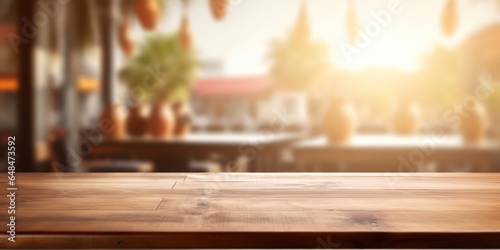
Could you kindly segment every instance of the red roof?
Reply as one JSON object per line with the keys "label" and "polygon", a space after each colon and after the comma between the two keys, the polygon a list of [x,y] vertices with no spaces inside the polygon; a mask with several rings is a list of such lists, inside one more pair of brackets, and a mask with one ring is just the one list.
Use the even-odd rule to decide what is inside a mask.
{"label": "red roof", "polygon": [[195,93],[202,96],[227,96],[250,95],[259,94],[264,92],[270,89],[271,85],[271,81],[268,77],[264,76],[242,76],[238,77],[231,77],[211,78],[207,78],[199,80],[196,84],[195,89]]}

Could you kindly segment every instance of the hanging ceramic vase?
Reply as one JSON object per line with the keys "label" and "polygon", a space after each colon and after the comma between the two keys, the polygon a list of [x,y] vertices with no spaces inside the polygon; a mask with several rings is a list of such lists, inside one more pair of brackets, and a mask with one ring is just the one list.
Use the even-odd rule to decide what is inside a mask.
{"label": "hanging ceramic vase", "polygon": [[488,124],[488,119],[486,109],[483,104],[475,100],[465,103],[461,115],[460,130],[464,143],[476,143],[480,142],[485,138],[487,130]]}
{"label": "hanging ceramic vase", "polygon": [[442,32],[446,37],[452,36],[455,32],[457,27],[458,21],[458,16],[457,5],[456,0],[447,0],[447,2],[444,8],[441,21],[441,26]]}
{"label": "hanging ceramic vase", "polygon": [[129,107],[129,112],[126,121],[126,128],[128,135],[129,135],[133,137],[141,137],[146,135],[148,130],[148,119],[144,113],[144,108],[142,104],[139,103],[137,104]]}
{"label": "hanging ceramic vase", "polygon": [[123,19],[119,27],[119,43],[122,50],[126,55],[130,55],[133,54],[135,47],[135,43],[131,30],[129,22],[127,19]]}
{"label": "hanging ceramic vase", "polygon": [[306,1],[304,0],[303,0],[301,6],[298,18],[296,23],[294,32],[295,38],[298,41],[303,42],[308,41],[310,36],[309,19]]}
{"label": "hanging ceramic vase", "polygon": [[350,43],[354,45],[356,41],[358,29],[358,23],[354,5],[353,1],[350,1],[349,6],[350,4],[347,14],[346,26],[347,36]]}
{"label": "hanging ceramic vase", "polygon": [[192,46],[192,35],[191,33],[189,20],[187,16],[185,15],[182,19],[179,33],[179,37],[182,47],[186,50],[191,50]]}
{"label": "hanging ceramic vase", "polygon": [[121,111],[121,106],[117,104],[113,104],[106,107],[101,115],[99,124],[103,134],[106,138],[111,139],[119,139],[124,137],[125,133],[125,127],[123,114]]}
{"label": "hanging ceramic vase", "polygon": [[210,6],[213,17],[217,20],[222,20],[226,15],[228,11],[229,5],[229,0],[210,0]]}
{"label": "hanging ceramic vase", "polygon": [[125,0],[120,2],[121,6],[121,21],[119,25],[118,34],[118,41],[120,46],[125,55],[130,55],[134,52],[135,46],[135,40],[132,34],[131,26],[129,20],[130,13],[131,7],[130,2],[129,2]]}
{"label": "hanging ceramic vase", "polygon": [[357,126],[357,115],[354,108],[351,104],[341,100],[334,100],[330,104],[324,117],[323,124],[323,129],[331,143],[349,143],[352,139],[355,134]]}
{"label": "hanging ceramic vase", "polygon": [[135,7],[134,5],[136,15],[142,27],[147,30],[151,30],[155,29],[158,23],[160,14],[160,8],[158,4],[157,0],[136,0],[135,3]]}
{"label": "hanging ceramic vase", "polygon": [[404,101],[404,102],[400,104],[395,113],[393,119],[393,128],[396,134],[403,136],[408,136],[417,134],[419,130],[421,123],[421,112],[420,107],[416,104],[408,101]]}
{"label": "hanging ceramic vase", "polygon": [[150,114],[148,122],[148,128],[151,135],[156,138],[168,138],[172,137],[173,131],[175,124],[174,116],[167,102],[158,101],[153,104]]}

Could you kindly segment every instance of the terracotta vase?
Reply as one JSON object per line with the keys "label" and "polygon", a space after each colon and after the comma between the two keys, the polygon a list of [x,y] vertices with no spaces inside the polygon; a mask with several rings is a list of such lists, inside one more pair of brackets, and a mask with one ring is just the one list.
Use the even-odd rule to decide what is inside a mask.
{"label": "terracotta vase", "polygon": [[458,20],[457,5],[456,0],[447,0],[447,2],[443,11],[441,19],[441,27],[442,31],[445,36],[452,36],[455,32],[458,24]]}
{"label": "terracotta vase", "polygon": [[399,106],[394,115],[393,120],[393,128],[397,135],[408,136],[417,134],[421,125],[421,111],[419,106],[413,103],[409,102],[404,102]]}
{"label": "terracotta vase", "polygon": [[148,130],[148,118],[145,116],[144,111],[142,104],[138,104],[133,106],[129,107],[129,113],[126,120],[126,129],[128,134],[133,137],[139,137],[144,136],[147,134]]}
{"label": "terracotta vase", "polygon": [[355,45],[356,40],[359,27],[358,26],[358,20],[354,6],[352,1],[350,1],[350,5],[347,14],[346,26],[347,34],[349,41],[352,45]]}
{"label": "terracotta vase", "polygon": [[131,28],[128,20],[124,19],[121,23],[119,29],[119,43],[121,48],[126,55],[132,55],[135,49],[135,42],[133,36],[131,32]]}
{"label": "terracotta vase", "polygon": [[148,128],[150,133],[153,137],[160,138],[171,138],[173,134],[175,123],[175,118],[172,111],[169,107],[168,103],[164,102],[156,102],[152,107],[149,118],[148,123]]}
{"label": "terracotta vase", "polygon": [[213,17],[217,20],[221,20],[226,16],[229,6],[229,0],[210,0],[210,5]]}
{"label": "terracotta vase", "polygon": [[151,30],[155,29],[159,21],[160,9],[158,5],[157,0],[136,0],[135,3],[135,9],[136,15],[142,27],[147,30]]}
{"label": "terracotta vase", "polygon": [[188,106],[181,102],[178,102],[173,105],[172,109],[175,119],[175,124],[174,131],[173,133],[175,137],[179,137],[181,138],[185,136],[190,132],[191,126],[191,121]]}
{"label": "terracotta vase", "polygon": [[351,104],[338,100],[334,100],[330,105],[325,115],[323,122],[323,128],[330,142],[335,143],[346,143],[350,142],[355,134],[357,126],[357,116],[354,108]]}
{"label": "terracotta vase", "polygon": [[469,143],[476,143],[481,142],[485,138],[487,130],[488,124],[488,119],[486,110],[484,106],[480,103],[476,101],[472,101],[471,103],[465,104],[463,110],[461,114],[460,131],[464,142]]}
{"label": "terracotta vase", "polygon": [[109,139],[117,139],[125,137],[125,129],[124,118],[122,114],[120,105],[116,104],[112,104],[105,108],[100,118],[99,126],[104,136]]}
{"label": "terracotta vase", "polygon": [[180,28],[179,37],[183,49],[187,50],[191,50],[193,42],[190,26],[189,20],[187,16],[184,16],[182,19]]}

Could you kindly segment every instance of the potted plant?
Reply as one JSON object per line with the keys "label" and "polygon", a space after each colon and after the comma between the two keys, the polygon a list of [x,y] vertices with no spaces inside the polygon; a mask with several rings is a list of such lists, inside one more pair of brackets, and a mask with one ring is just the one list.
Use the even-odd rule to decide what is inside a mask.
{"label": "potted plant", "polygon": [[283,39],[274,41],[271,46],[268,56],[271,62],[271,68],[269,73],[272,79],[283,89],[290,91],[312,91],[321,86],[325,83],[331,72],[331,67],[327,57],[327,48],[323,43],[314,41],[310,38],[307,21],[307,13],[304,6],[300,14],[295,29],[288,36]]}
{"label": "potted plant", "polygon": [[175,123],[174,116],[170,107],[170,102],[184,102],[188,97],[189,89],[196,75],[197,62],[195,54],[192,50],[188,50],[184,49],[177,34],[170,35],[162,34],[158,34],[149,36],[146,40],[139,48],[138,53],[129,58],[120,72],[120,79],[128,86],[132,98],[137,101],[137,105],[141,105],[142,102],[149,102],[153,104],[147,124],[148,129],[151,134],[156,137],[169,137],[173,134]]}

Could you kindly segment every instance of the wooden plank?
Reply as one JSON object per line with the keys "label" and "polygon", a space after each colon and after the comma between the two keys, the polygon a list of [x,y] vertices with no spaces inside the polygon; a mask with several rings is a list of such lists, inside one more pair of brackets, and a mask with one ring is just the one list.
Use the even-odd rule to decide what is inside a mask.
{"label": "wooden plank", "polygon": [[143,190],[111,190],[101,191],[95,190],[45,190],[41,193],[34,190],[27,192],[19,189],[17,195],[28,198],[48,198],[52,197],[67,198],[85,198],[89,197],[102,198],[113,198],[142,197],[147,193],[148,197],[155,197],[182,198],[190,197],[197,198],[201,197],[222,198],[262,197],[263,198],[289,198],[291,192],[302,198],[369,198],[375,196],[382,198],[386,197],[393,198],[416,197],[443,198],[447,198],[454,195],[458,197],[469,198],[479,197],[489,199],[500,199],[500,191],[465,191],[451,192],[446,190],[435,192],[429,192],[429,190],[392,190],[388,193],[383,190],[342,190],[342,192],[335,192],[324,190],[314,190],[303,191],[295,189],[284,189],[268,191],[264,190],[181,190]]}
{"label": "wooden plank", "polygon": [[454,211],[471,210],[500,211],[500,202],[487,198],[445,198],[441,199],[429,198],[364,198],[362,199],[356,198],[262,198],[257,196],[237,198],[215,198],[206,196],[195,199],[191,197],[183,199],[173,199],[166,196],[159,206],[157,210],[168,211],[177,211],[177,210],[190,212],[203,211],[300,211],[325,211],[348,210],[352,211],[359,210],[390,211],[422,211],[431,210]]}
{"label": "wooden plank", "polygon": [[418,190],[398,189],[389,190],[385,189],[369,189],[347,190],[307,189],[309,190],[289,189],[254,190],[231,189],[206,189],[200,190],[178,189],[172,189],[164,193],[166,197],[174,199],[179,198],[194,197],[198,198],[202,197],[219,198],[253,198],[257,197],[262,198],[288,198],[292,197],[311,198],[371,198],[375,197],[384,198],[403,198],[407,197],[422,198],[435,198],[439,199],[446,198],[462,198],[467,199],[471,198],[500,199],[500,190],[474,190],[470,189],[466,190],[431,190],[422,189]]}
{"label": "wooden plank", "polygon": [[500,182],[496,180],[488,181],[471,181],[456,179],[448,181],[416,180],[411,178],[405,178],[402,180],[396,180],[380,178],[374,178],[370,180],[366,178],[362,179],[356,178],[347,179],[349,178],[339,179],[335,181],[324,181],[320,182],[316,181],[286,182],[258,182],[258,186],[255,182],[236,182],[216,181],[202,182],[204,181],[192,182],[179,182],[173,189],[187,189],[191,190],[202,189],[215,189],[213,190],[228,189],[255,190],[264,189],[295,189],[299,190],[318,189],[340,190],[351,189],[415,189],[425,189],[434,190],[438,189],[465,190],[469,189],[500,190]]}
{"label": "wooden plank", "polygon": [[441,178],[454,179],[458,177],[466,179],[486,178],[491,179],[497,179],[500,177],[500,173],[465,173],[459,172],[442,174],[444,173],[418,172],[405,172],[365,173],[332,172],[318,173],[309,172],[305,173],[234,173],[229,172],[227,173],[186,173],[186,181],[208,181],[212,178],[216,178],[219,176],[225,176],[229,178],[241,181],[244,180],[249,181],[270,180],[290,179],[290,178],[303,180],[310,178],[331,178],[354,177],[358,178],[365,177],[392,177],[399,176],[415,178],[419,177],[434,178]]}
{"label": "wooden plank", "polygon": [[[127,211],[91,210],[45,210],[41,211],[33,210],[19,210],[17,232],[21,234],[36,233],[105,233],[161,232],[165,233],[178,232],[332,232],[390,232],[394,233],[411,232],[455,233],[462,232],[496,232],[500,234],[500,214],[496,211],[489,210],[463,211],[442,211],[436,210],[414,211],[339,210],[333,211],[204,211],[194,212],[181,210],[173,211]],[[1,219],[6,219],[7,211],[0,211]]]}
{"label": "wooden plank", "polygon": [[25,182],[19,181],[16,186],[21,190],[25,191],[30,190],[42,191],[43,190],[98,190],[102,191],[111,190],[125,190],[123,189],[132,190],[168,190],[173,188],[175,181],[147,182],[132,182],[128,183],[122,182],[102,183],[102,182],[91,183],[69,182],[54,182],[42,181],[37,183],[35,182]]}
{"label": "wooden plank", "polygon": [[[166,181],[164,180],[180,181],[184,180],[188,174],[178,173],[142,173],[138,174],[122,173],[51,173],[21,173],[17,175],[18,181],[38,181],[42,180],[55,181],[60,181],[65,180],[72,181],[77,180],[80,182],[106,182],[108,183],[120,181],[121,182],[140,182],[156,180]],[[4,173],[0,173],[0,178],[7,178],[7,175]]]}
{"label": "wooden plank", "polygon": [[139,197],[144,197],[145,193],[150,197],[162,197],[166,195],[168,190],[159,189],[149,190],[145,189],[133,190],[124,188],[120,189],[115,189],[101,190],[97,188],[88,188],[84,189],[72,189],[68,190],[58,189],[41,190],[37,191],[36,189],[28,190],[18,190],[17,193],[18,196],[22,196],[28,198],[48,198],[52,197],[57,198],[86,198],[90,197],[97,198],[116,198]]}
{"label": "wooden plank", "polygon": [[[113,210],[127,210],[144,211],[149,210],[151,211],[156,210],[162,199],[159,195],[155,198],[149,196],[147,198],[139,197],[124,197],[118,198],[112,197],[100,198],[102,197],[83,198],[64,197],[66,198],[37,197],[33,198],[29,197],[21,196],[16,199],[16,206],[21,210],[26,211],[35,209],[36,210]],[[0,205],[8,207],[7,201],[1,200]]]}
{"label": "wooden plank", "polygon": [[[326,181],[334,179],[344,179],[348,177],[353,177],[359,179],[362,177],[372,177],[398,180],[402,180],[406,177],[414,179],[438,180],[447,181],[460,178],[464,181],[499,180],[500,174],[490,173],[446,173],[446,175],[441,175],[434,173],[404,173],[244,173],[246,174],[238,173],[142,173],[138,174],[120,173],[107,173],[104,175],[101,173],[49,173],[45,174],[35,173],[21,173],[17,175],[17,179],[24,182],[45,180],[54,181],[73,181],[76,179],[80,182],[135,182],[172,180],[177,181],[253,181],[271,182],[286,181],[292,182],[295,181]],[[0,180],[5,180],[8,176],[4,173],[0,173]]]}
{"label": "wooden plank", "polygon": [[330,172],[326,173],[244,173],[188,173],[185,181],[239,181],[270,182],[287,181],[291,182],[296,181],[326,181],[335,179],[340,180],[351,177],[362,180],[365,179],[361,177],[372,177],[399,180],[408,177],[412,179],[439,180],[446,181],[459,179],[460,177],[461,181],[480,181],[484,180],[497,181],[499,180],[500,174],[492,173],[446,173],[446,175],[442,175],[438,173],[416,172],[406,172],[369,173],[335,173]]}
{"label": "wooden plank", "polygon": [[[162,197],[167,190],[171,190],[177,181],[171,180],[177,178],[154,179],[145,179],[128,182],[126,180],[134,177],[129,177],[121,181],[118,177],[114,178],[103,178],[96,182],[89,181],[88,177],[84,178],[78,178],[74,177],[60,180],[56,179],[52,179],[53,174],[42,174],[39,180],[25,181],[21,178],[25,175],[19,174],[16,180],[17,194],[19,196],[31,198],[38,197],[46,197],[50,198],[65,197],[81,198],[96,197],[94,198],[115,197],[119,198],[126,197],[141,197],[145,194],[150,195],[155,195],[155,197]],[[7,180],[6,175],[4,180]]]}

